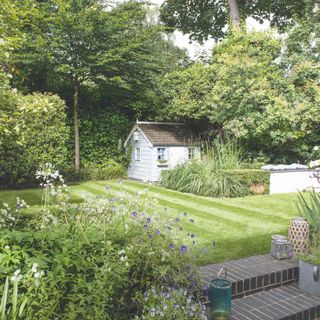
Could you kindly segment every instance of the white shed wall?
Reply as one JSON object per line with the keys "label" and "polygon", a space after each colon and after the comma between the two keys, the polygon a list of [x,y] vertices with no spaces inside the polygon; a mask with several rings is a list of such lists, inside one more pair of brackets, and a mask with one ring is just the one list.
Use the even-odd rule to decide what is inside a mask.
{"label": "white shed wall", "polygon": [[[176,147],[158,146],[150,147],[147,141],[141,131],[138,131],[138,141],[135,141],[132,136],[127,146],[132,146],[131,161],[128,170],[128,177],[133,179],[137,179],[147,181],[158,181],[160,177],[162,169],[163,170],[171,169],[179,163],[183,163],[188,160],[188,147],[182,146]],[[162,147],[167,149],[167,156],[168,160],[166,165],[160,164],[157,159],[157,147]],[[135,160],[135,149],[140,147],[140,161]],[[196,156],[200,156],[200,148],[197,147],[195,152]]]}
{"label": "white shed wall", "polygon": [[[152,181],[151,179],[152,163],[152,147],[150,147],[148,143],[140,131],[139,132],[139,140],[135,142],[132,136],[127,146],[132,146],[131,161],[128,170],[128,177],[130,178],[142,180],[148,180]],[[140,148],[141,156],[139,161],[135,161],[135,148]]]}
{"label": "white shed wall", "polygon": [[284,193],[288,193],[293,192],[302,191],[309,188],[314,187],[316,191],[320,191],[320,184],[317,179],[312,176],[317,171],[283,171],[281,172],[271,172],[270,177],[270,194]]}

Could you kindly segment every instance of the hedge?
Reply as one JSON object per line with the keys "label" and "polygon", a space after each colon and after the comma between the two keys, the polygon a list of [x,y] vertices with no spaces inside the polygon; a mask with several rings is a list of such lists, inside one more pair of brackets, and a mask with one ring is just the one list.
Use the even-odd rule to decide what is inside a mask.
{"label": "hedge", "polygon": [[242,195],[259,194],[268,194],[270,187],[270,172],[264,170],[254,169],[240,169],[236,170],[221,170],[227,177],[236,181],[241,185]]}

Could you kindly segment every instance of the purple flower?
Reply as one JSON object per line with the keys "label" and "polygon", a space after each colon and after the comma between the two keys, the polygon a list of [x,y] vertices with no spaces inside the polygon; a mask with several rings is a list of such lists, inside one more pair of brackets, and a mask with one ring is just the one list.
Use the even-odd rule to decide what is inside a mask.
{"label": "purple flower", "polygon": [[178,217],[174,220],[177,222],[181,221],[180,220]]}
{"label": "purple flower", "polygon": [[105,187],[106,191],[108,191],[112,188],[108,185]]}
{"label": "purple flower", "polygon": [[148,229],[148,225],[146,223],[143,227],[144,229]]}
{"label": "purple flower", "polygon": [[109,202],[112,203],[116,200],[112,197],[113,198],[110,198]]}
{"label": "purple flower", "polygon": [[205,285],[205,287],[204,285],[202,289],[205,291],[208,291],[209,290],[209,286]]}
{"label": "purple flower", "polygon": [[187,213],[185,212],[183,212],[183,216],[187,216]]}
{"label": "purple flower", "polygon": [[149,233],[148,236],[149,239],[152,239],[153,238],[152,234]]}
{"label": "purple flower", "polygon": [[191,236],[190,234],[191,238],[195,238],[195,234],[191,234]]}
{"label": "purple flower", "polygon": [[159,229],[155,229],[155,233],[156,235],[160,235],[160,230]]}
{"label": "purple flower", "polygon": [[131,216],[136,217],[137,216],[137,212],[135,211],[134,210],[131,214]]}
{"label": "purple flower", "polygon": [[174,250],[174,244],[172,242],[169,246],[170,250]]}
{"label": "purple flower", "polygon": [[182,245],[180,248],[180,252],[183,253],[187,252],[187,246],[186,245]]}
{"label": "purple flower", "polygon": [[123,179],[119,179],[118,182],[118,183],[123,184]]}
{"label": "purple flower", "polygon": [[194,220],[193,219],[189,219],[190,222],[193,223],[194,223]]}
{"label": "purple flower", "polygon": [[111,209],[112,212],[116,212],[116,207],[113,206]]}
{"label": "purple flower", "polygon": [[148,222],[146,223],[150,223],[151,222],[151,218],[149,216],[146,221]]}

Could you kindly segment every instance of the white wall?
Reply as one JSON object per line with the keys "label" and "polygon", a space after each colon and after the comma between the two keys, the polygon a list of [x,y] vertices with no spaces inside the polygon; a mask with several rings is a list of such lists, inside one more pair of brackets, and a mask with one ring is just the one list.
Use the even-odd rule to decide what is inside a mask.
{"label": "white wall", "polygon": [[[148,143],[140,131],[139,132],[139,140],[135,142],[132,136],[128,144],[132,146],[131,161],[128,170],[128,177],[130,178],[142,180],[147,181],[158,181],[160,177],[162,169],[163,170],[171,169],[179,163],[182,163],[188,160],[188,147],[181,146],[177,147],[158,146],[150,147]],[[167,156],[168,160],[166,165],[160,164],[157,159],[157,147],[162,147],[167,148]],[[140,148],[141,156],[139,161],[135,160],[135,148]],[[200,148],[197,147],[195,152],[196,156],[200,156]]]}
{"label": "white wall", "polygon": [[[166,170],[171,169],[177,165],[177,164],[186,162],[188,159],[188,147],[182,146],[168,146],[170,147],[163,146],[159,146],[160,147],[166,147],[167,149],[167,155],[168,159],[167,166],[159,165],[158,161],[157,160],[157,146],[155,146],[152,152],[153,156],[152,173],[151,175],[153,180],[151,181],[158,181],[160,177],[161,173],[162,170]],[[195,154],[196,157],[200,157],[200,147],[196,147]]]}
{"label": "white wall", "polygon": [[317,171],[309,171],[286,171],[276,172],[272,171],[270,177],[270,194],[285,193],[295,192],[299,191],[303,191],[314,186],[316,191],[320,191],[320,184],[317,179],[312,176]]}
{"label": "white wall", "polygon": [[[132,146],[131,160],[128,170],[128,177],[130,178],[142,180],[148,180],[152,181],[151,177],[152,169],[152,147],[150,147],[148,143],[143,136],[139,130],[139,141],[134,141],[132,136],[127,146]],[[141,156],[139,161],[135,161],[135,148],[140,148]]]}

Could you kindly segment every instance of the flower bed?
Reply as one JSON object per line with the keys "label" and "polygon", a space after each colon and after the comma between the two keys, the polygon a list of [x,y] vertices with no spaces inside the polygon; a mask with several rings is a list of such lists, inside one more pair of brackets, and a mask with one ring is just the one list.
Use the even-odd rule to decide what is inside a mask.
{"label": "flower bed", "polygon": [[44,189],[42,206],[36,209],[28,209],[25,203],[19,201],[16,208],[12,209],[6,206],[1,210],[0,253],[0,267],[1,291],[8,294],[1,308],[8,317],[12,317],[14,310],[17,319],[148,319],[152,318],[171,319],[171,315],[175,313],[177,319],[204,319],[204,310],[198,302],[199,296],[197,269],[195,265],[194,249],[195,243],[193,235],[187,237],[181,224],[184,219],[190,219],[185,212],[175,219],[164,219],[147,192],[139,193],[133,196],[120,191],[115,196],[108,187],[105,196],[85,200],[82,204],[70,206],[62,185],[63,181],[57,173],[43,170],[37,174],[42,181]]}

